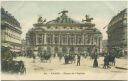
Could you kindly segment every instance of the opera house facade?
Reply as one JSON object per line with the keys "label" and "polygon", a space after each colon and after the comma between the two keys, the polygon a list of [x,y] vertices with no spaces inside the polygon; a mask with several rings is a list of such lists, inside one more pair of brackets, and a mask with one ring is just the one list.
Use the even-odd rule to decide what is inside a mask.
{"label": "opera house facade", "polygon": [[94,52],[98,52],[98,53],[102,51],[102,36],[101,32],[97,29],[96,30],[95,24],[92,23],[93,18],[91,18],[87,15],[86,14],[86,19],[81,22],[75,21],[75,20],[67,16],[68,11],[64,10],[64,11],[59,12],[60,16],[53,20],[47,22],[46,19],[44,19],[41,17],[38,18],[38,22],[32,25],[35,26],[29,30],[26,34],[26,39],[27,45],[28,50],[32,50],[33,53],[37,54],[41,52],[45,52],[53,54],[63,53],[66,54],[76,54],[89,53],[89,54]]}

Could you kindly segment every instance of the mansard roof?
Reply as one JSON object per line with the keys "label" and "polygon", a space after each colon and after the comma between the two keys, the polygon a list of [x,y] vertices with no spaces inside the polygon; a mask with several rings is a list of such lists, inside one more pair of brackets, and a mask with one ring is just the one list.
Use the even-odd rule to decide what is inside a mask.
{"label": "mansard roof", "polygon": [[19,21],[13,16],[11,15],[13,14],[11,14],[2,7],[1,8],[1,21],[7,22],[8,23],[14,26],[15,27],[21,28]]}
{"label": "mansard roof", "polygon": [[[86,22],[80,22],[76,21],[68,16],[69,15],[65,14],[69,12],[65,10],[63,11],[62,11],[58,14],[62,14],[60,16],[53,20],[46,22],[46,19],[43,20],[42,17],[40,17],[38,18],[38,22],[35,24],[32,25],[36,28],[33,29],[36,31],[44,31],[42,32],[48,31],[46,32],[51,31],[62,31],[60,32],[65,31],[69,31],[67,32],[71,31],[69,32],[76,31],[78,32],[83,31],[84,32],[91,31],[95,33],[101,34],[101,33],[97,28],[96,30],[95,26],[96,25],[91,22],[92,17],[91,19],[87,14],[86,16],[86,20],[82,20],[85,21],[86,21]],[[89,23],[89,21],[87,23],[87,20],[87,19],[91,21]]]}
{"label": "mansard roof", "polygon": [[[113,17],[110,21],[108,26],[108,30],[115,24],[121,21],[126,18],[125,15],[126,13],[127,15],[127,8],[124,9],[117,14],[118,15],[113,16]],[[116,27],[116,26],[115,25],[115,27]]]}
{"label": "mansard roof", "polygon": [[92,23],[91,22],[91,20],[89,19],[93,19],[91,18],[88,17],[88,18],[90,21],[90,22],[88,22],[85,20],[83,21],[85,21],[87,22],[79,22],[69,17],[66,13],[68,13],[68,11],[66,10],[61,11],[59,14],[62,14],[60,16],[53,20],[46,22],[46,19],[44,19],[41,17],[38,18],[38,22],[32,25],[35,27],[45,27],[49,29],[50,28],[56,27],[55,28],[57,27],[62,28],[62,29],[67,27],[71,27],[71,29],[76,27],[79,28],[83,28],[88,27],[86,28],[90,27],[94,27],[96,25]]}

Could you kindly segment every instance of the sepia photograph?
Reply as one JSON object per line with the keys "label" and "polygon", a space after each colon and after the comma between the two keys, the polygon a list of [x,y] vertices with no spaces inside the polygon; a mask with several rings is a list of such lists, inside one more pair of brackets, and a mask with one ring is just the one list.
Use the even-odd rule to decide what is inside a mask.
{"label": "sepia photograph", "polygon": [[128,53],[127,41],[128,37],[127,35],[128,29],[127,24],[127,1],[120,1],[122,0],[114,1],[104,1],[1,1],[1,37],[0,35],[1,43],[1,81],[17,81],[24,80],[24,81],[28,80],[32,81],[45,80],[88,80],[128,80],[128,56],[127,51]]}

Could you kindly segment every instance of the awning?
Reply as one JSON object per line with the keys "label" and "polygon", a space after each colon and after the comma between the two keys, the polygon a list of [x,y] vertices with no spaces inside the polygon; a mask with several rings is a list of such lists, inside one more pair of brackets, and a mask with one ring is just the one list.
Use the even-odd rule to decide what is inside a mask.
{"label": "awning", "polygon": [[13,52],[21,52],[21,50],[19,49],[9,49]]}

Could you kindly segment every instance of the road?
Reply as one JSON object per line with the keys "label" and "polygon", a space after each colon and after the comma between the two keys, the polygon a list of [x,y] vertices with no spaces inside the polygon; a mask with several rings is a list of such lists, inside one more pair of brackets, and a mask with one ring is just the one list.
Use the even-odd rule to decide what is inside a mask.
{"label": "road", "polygon": [[51,63],[49,60],[47,63],[41,62],[39,58],[36,58],[34,61],[32,58],[20,57],[19,57],[15,59],[18,60],[23,60],[25,64],[26,70],[27,70],[26,74],[22,75],[16,74],[8,74],[2,73],[1,79],[2,78],[4,80],[36,80],[63,80],[61,79],[68,80],[73,80],[71,79],[77,80],[81,79],[82,80],[114,80],[120,80],[124,79],[127,80],[127,70],[120,69],[114,68],[117,66],[120,67],[126,67],[128,62],[127,59],[116,59],[116,66],[114,66],[111,67],[111,69],[103,69],[103,57],[99,57],[98,60],[99,66],[98,68],[94,68],[92,67],[93,63],[93,60],[88,57],[85,59],[86,58],[81,58],[81,66],[76,66],[76,63],[70,64],[64,64],[64,59],[61,60],[61,61],[56,57],[51,59]]}

